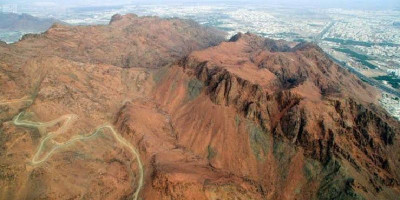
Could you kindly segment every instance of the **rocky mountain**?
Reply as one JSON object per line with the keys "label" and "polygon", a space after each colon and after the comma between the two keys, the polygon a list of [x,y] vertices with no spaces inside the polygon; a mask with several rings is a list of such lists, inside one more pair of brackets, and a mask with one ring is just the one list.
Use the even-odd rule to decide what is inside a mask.
{"label": "rocky mountain", "polygon": [[108,26],[77,26],[55,25],[41,35],[26,35],[23,40],[10,45],[0,43],[0,199],[243,199],[396,199],[400,193],[400,152],[399,141],[400,123],[388,115],[376,102],[379,92],[330,60],[318,46],[310,43],[294,43],[267,39],[251,34],[238,34],[224,42],[225,33],[185,20],[130,15],[115,15]]}
{"label": "rocky mountain", "polygon": [[[119,15],[113,16],[109,25],[85,26],[74,26],[55,24],[48,30],[44,33],[40,35],[32,34],[25,35],[19,43],[11,46],[10,50],[20,51],[22,46],[26,54],[44,55],[53,56],[57,56],[74,61],[92,63],[96,64],[101,63],[113,65],[120,67],[127,68],[133,67],[140,68],[158,68],[184,56],[194,50],[205,48],[211,45],[216,45],[225,38],[225,33],[211,28],[202,27],[192,21],[175,19],[164,20],[157,17],[138,17],[133,14],[128,14],[123,17]],[[23,62],[31,56],[23,56],[19,62]]]}

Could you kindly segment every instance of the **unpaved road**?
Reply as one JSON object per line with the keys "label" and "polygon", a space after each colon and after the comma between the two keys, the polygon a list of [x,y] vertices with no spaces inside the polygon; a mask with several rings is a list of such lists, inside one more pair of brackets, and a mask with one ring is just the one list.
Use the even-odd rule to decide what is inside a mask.
{"label": "unpaved road", "polygon": [[[114,129],[111,125],[104,125],[96,129],[92,134],[85,136],[77,136],[63,143],[57,143],[52,139],[65,132],[77,118],[75,114],[64,115],[52,121],[43,123],[41,122],[34,122],[20,119],[22,114],[23,113],[19,113],[13,120],[14,125],[19,126],[34,128],[44,128],[53,126],[61,122],[63,122],[60,128],[53,132],[49,132],[41,141],[37,151],[31,161],[33,165],[38,165],[45,161],[58,149],[60,149],[75,142],[84,140],[96,135],[102,130],[106,129],[110,130],[113,136],[121,145],[125,147],[135,156],[139,170],[139,174],[138,185],[136,190],[132,197],[133,200],[137,200],[144,181],[144,174],[143,165],[141,161],[140,156],[136,148],[118,133]],[[44,158],[39,158],[43,150],[43,146],[48,142],[53,142],[54,144],[53,148],[45,154]]]}
{"label": "unpaved road", "polygon": [[8,100],[4,101],[0,101],[0,105],[6,105],[15,103],[26,102],[32,103],[33,101],[34,100],[27,98],[29,97],[24,97],[20,99]]}

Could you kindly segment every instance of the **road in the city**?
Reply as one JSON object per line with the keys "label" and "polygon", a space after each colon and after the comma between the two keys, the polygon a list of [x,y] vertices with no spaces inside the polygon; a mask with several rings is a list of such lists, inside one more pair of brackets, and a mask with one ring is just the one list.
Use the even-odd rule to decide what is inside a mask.
{"label": "road in the city", "polygon": [[[329,57],[334,61],[340,66],[344,68],[349,70],[349,71],[357,76],[362,80],[367,83],[375,87],[376,87],[385,92],[396,96],[400,98],[400,92],[385,85],[376,80],[375,80],[364,75],[356,69],[348,65],[346,62],[340,61],[332,56],[330,54],[326,53],[328,57]],[[325,33],[326,33],[334,26],[335,22],[336,21],[332,21],[316,36],[314,38],[314,42],[319,45],[320,44]]]}

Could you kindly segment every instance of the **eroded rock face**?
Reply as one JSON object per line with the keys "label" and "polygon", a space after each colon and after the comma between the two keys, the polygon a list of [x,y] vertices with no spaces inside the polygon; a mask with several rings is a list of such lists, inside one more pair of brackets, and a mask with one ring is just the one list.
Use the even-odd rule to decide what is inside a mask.
{"label": "eroded rock face", "polygon": [[[195,79],[203,82],[202,95],[187,105],[175,107],[165,105],[178,115],[175,119],[186,123],[177,122],[178,141],[195,152],[202,154],[210,153],[207,144],[217,153],[210,162],[212,166],[229,171],[239,176],[248,176],[262,187],[271,198],[292,198],[281,196],[288,185],[282,177],[286,172],[278,172],[272,166],[284,162],[289,165],[296,165],[293,157],[303,156],[297,165],[307,166],[310,158],[319,163],[320,168],[313,172],[322,174],[319,178],[311,178],[303,184],[300,177],[296,183],[299,190],[306,186],[315,187],[311,193],[321,199],[349,198],[369,198],[382,195],[389,199],[388,193],[394,192],[399,187],[398,158],[393,159],[392,149],[398,149],[396,136],[399,132],[400,124],[389,116],[375,104],[375,90],[366,85],[328,59],[319,48],[311,44],[301,44],[291,47],[281,44],[279,48],[276,43],[248,34],[239,34],[226,43],[201,51],[195,52],[179,62],[170,70],[174,72],[180,68],[189,79]],[[225,125],[218,124],[220,120],[210,120],[211,127],[198,126],[198,121],[207,122],[208,118],[199,112],[206,112],[217,118],[222,117]],[[232,166],[232,161],[227,153],[222,153],[227,144],[238,146],[229,150],[239,160],[244,160]],[[292,146],[297,150],[284,150],[280,153],[287,154],[285,158],[281,158],[274,149],[281,143]],[[263,180],[263,174],[279,174],[274,183]],[[255,154],[255,161],[239,155],[244,149]],[[240,134],[250,133],[248,141],[238,141],[240,137],[229,132]],[[241,121],[246,121],[246,130],[241,130]],[[164,84],[168,85],[171,78],[166,75]],[[354,173],[343,172],[343,168],[350,168]],[[211,105],[200,106],[195,104],[215,104],[218,109]],[[291,151],[299,151],[303,153],[292,155]],[[292,194],[298,199],[306,196]],[[237,128],[229,128],[235,121]],[[169,86],[162,85],[160,92]],[[209,99],[211,103],[206,103],[204,98]],[[161,102],[164,97],[158,97]],[[273,153],[268,153],[271,147]],[[233,109],[235,114],[229,113]]]}
{"label": "eroded rock face", "polygon": [[247,199],[258,199],[262,197],[257,190],[257,186],[250,181],[227,172],[223,170],[216,169],[209,165],[207,158],[202,157],[195,154],[179,144],[176,131],[170,115],[155,102],[143,99],[133,102],[129,102],[124,105],[118,113],[116,119],[115,123],[120,132],[124,133],[128,137],[137,138],[140,142],[140,149],[143,151],[142,158],[147,164],[147,172],[146,187],[143,193],[143,197],[147,199],[211,199],[215,198],[232,199],[239,197]]}

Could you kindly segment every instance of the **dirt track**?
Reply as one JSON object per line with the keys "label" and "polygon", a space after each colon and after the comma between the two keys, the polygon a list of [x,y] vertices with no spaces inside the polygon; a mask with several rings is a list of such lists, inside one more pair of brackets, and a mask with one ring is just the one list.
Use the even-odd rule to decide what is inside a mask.
{"label": "dirt track", "polygon": [[[19,126],[34,128],[50,127],[55,125],[58,123],[63,122],[60,128],[53,132],[49,132],[41,141],[37,151],[31,161],[33,165],[37,165],[42,163],[48,159],[55,151],[73,143],[78,141],[82,141],[98,134],[101,130],[108,129],[110,130],[113,136],[120,144],[128,149],[134,155],[138,165],[139,171],[139,176],[138,185],[136,190],[132,197],[133,200],[137,200],[140,191],[143,185],[143,179],[144,175],[143,166],[138,152],[135,147],[126,140],[118,133],[114,129],[111,125],[104,125],[96,129],[92,134],[84,136],[77,136],[63,143],[58,143],[53,140],[54,138],[68,130],[72,123],[77,119],[77,115],[72,114],[64,115],[56,119],[49,122],[41,123],[43,122],[34,122],[20,119],[22,113],[19,113],[13,120],[14,125]],[[46,153],[43,158],[39,158],[43,150],[43,146],[48,142],[53,142],[54,146],[51,150]]]}

